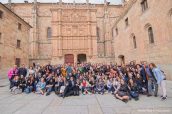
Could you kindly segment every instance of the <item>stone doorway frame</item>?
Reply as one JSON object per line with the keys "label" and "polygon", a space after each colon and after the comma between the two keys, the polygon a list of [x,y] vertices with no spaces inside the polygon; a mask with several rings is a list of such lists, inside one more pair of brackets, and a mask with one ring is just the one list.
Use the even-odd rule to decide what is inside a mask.
{"label": "stone doorway frame", "polygon": [[[87,62],[87,55],[85,54],[77,54],[77,63]],[[82,60],[78,59],[80,58],[84,59]]]}

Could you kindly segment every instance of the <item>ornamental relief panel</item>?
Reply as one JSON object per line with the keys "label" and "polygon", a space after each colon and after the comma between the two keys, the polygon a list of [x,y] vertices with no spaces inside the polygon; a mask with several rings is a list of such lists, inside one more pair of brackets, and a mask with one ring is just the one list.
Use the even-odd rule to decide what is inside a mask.
{"label": "ornamental relief panel", "polygon": [[85,24],[63,24],[62,27],[62,36],[87,36],[88,35],[88,31],[87,33],[88,30],[88,27],[87,26],[89,25]]}
{"label": "ornamental relief panel", "polygon": [[69,22],[80,22],[87,21],[87,13],[84,11],[79,11],[74,10],[70,11],[66,11],[62,12],[62,21]]}

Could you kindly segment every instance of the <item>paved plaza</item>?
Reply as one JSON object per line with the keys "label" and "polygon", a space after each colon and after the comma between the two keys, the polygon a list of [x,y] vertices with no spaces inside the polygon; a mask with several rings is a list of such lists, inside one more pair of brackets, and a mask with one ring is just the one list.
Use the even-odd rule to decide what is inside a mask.
{"label": "paved plaza", "polygon": [[148,97],[141,95],[139,101],[132,100],[127,103],[122,102],[116,99],[111,95],[110,94],[100,95],[86,95],[74,96],[63,99],[63,98],[58,97],[53,93],[49,96],[44,96],[32,93],[27,95],[27,94],[12,95],[9,91],[8,88],[8,84],[9,86],[8,80],[0,80],[0,114],[146,114],[172,114],[172,82],[168,81],[167,82],[167,88],[168,98],[166,101],[162,101],[161,102],[160,97]]}

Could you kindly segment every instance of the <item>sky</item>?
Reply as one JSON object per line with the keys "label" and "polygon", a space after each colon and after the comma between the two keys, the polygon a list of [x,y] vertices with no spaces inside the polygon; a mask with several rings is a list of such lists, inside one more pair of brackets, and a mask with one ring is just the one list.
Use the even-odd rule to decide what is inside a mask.
{"label": "sky", "polygon": [[[120,4],[121,2],[121,0],[106,0],[112,4]],[[39,2],[57,2],[60,0],[36,0]],[[102,3],[105,1],[103,0],[88,0],[92,3]],[[21,3],[25,1],[26,0],[12,0],[12,2],[17,2]],[[83,3],[87,0],[75,0],[76,3]],[[64,2],[73,3],[74,0],[61,0]],[[0,2],[5,3],[9,2],[7,1],[9,0],[0,0]],[[35,0],[28,0],[26,1],[32,2]]]}

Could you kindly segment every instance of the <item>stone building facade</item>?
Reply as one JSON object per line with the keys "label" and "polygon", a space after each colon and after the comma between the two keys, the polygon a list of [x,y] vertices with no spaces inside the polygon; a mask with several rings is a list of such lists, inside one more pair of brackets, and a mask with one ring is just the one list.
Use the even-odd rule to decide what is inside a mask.
{"label": "stone building facade", "polygon": [[16,63],[19,67],[21,65],[19,64],[25,63],[27,66],[29,63],[29,59],[28,55],[29,51],[28,52],[29,47],[28,43],[29,39],[29,30],[31,26],[27,23],[25,21],[10,10],[4,5],[0,3],[0,80],[2,77],[6,77],[8,69],[15,65]]}
{"label": "stone building facade", "polygon": [[119,65],[120,64],[124,62],[127,63],[130,61],[134,61],[138,63],[141,61],[153,62],[155,63],[164,70],[167,74],[168,79],[172,79],[172,50],[171,52],[172,46],[172,1],[170,0],[130,0],[125,7],[120,17],[116,22],[114,25],[115,30],[114,31],[114,38],[113,42],[115,57],[115,61],[117,61]]}
{"label": "stone building facade", "polygon": [[90,4],[88,0],[85,1],[87,2],[82,4],[76,3],[64,3],[60,0],[60,2],[54,3],[40,3],[35,0],[31,3],[26,2],[24,3],[13,3],[8,4],[13,12],[17,14],[27,22],[33,27],[30,31],[29,42],[29,59],[30,63],[34,62],[42,64],[46,64],[49,60],[53,64],[63,63],[67,63],[69,62],[73,63],[85,61],[90,62],[105,62],[107,63],[112,62],[116,62],[119,64],[127,63],[131,61],[138,63],[142,61],[153,62],[157,64],[167,73],[167,78],[172,80],[172,53],[170,49],[172,48],[172,0],[123,0],[123,4],[119,5],[113,5],[105,0],[104,4]]}
{"label": "stone building facade", "polygon": [[105,1],[105,4],[91,4],[87,1],[88,2],[82,4],[78,3],[65,3],[61,2],[53,3],[40,3],[35,1],[32,3],[11,3],[11,10],[15,12],[33,27],[30,32],[30,42],[29,40],[30,48],[30,52],[29,56],[30,60],[30,63],[34,62],[42,64],[46,64],[50,60],[52,64],[65,63],[69,62],[74,63],[85,61],[90,62],[113,62],[114,60],[112,41],[112,27],[122,11],[123,8],[122,5],[111,5]]}

